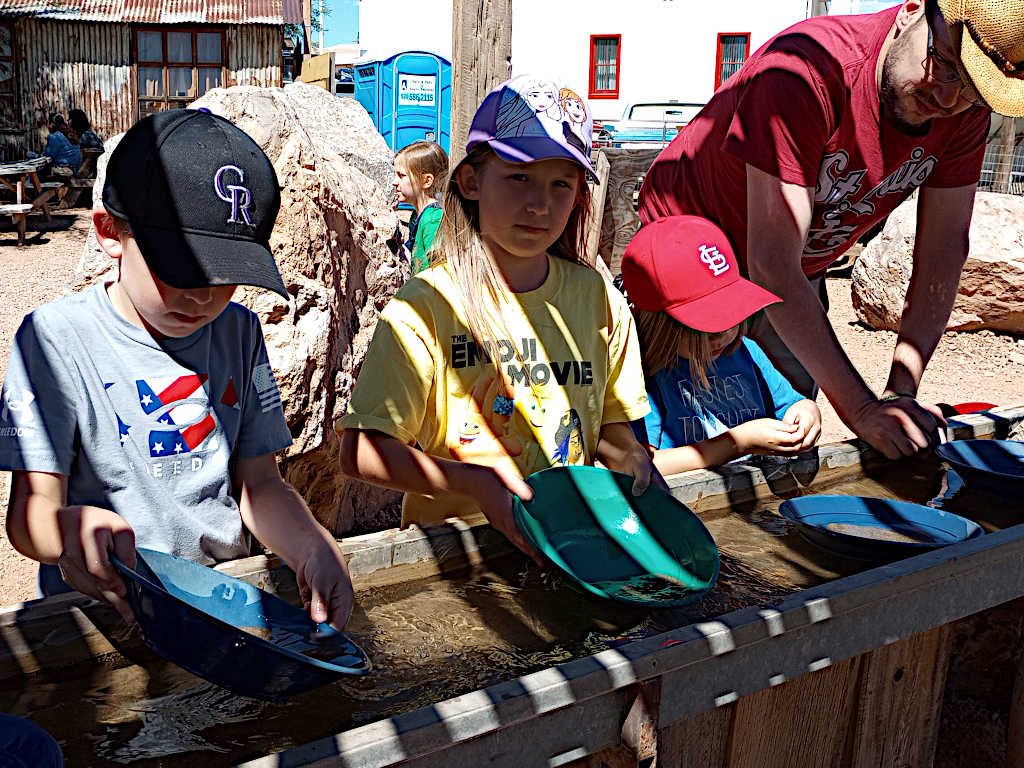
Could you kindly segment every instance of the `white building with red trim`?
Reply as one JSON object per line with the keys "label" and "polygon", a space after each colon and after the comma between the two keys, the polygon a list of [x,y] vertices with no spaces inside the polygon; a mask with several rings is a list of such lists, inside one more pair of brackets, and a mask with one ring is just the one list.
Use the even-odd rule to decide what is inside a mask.
{"label": "white building with red trim", "polygon": [[[720,82],[735,70],[749,54],[781,30],[805,18],[827,11],[827,0],[734,0],[709,4],[694,0],[634,0],[626,5],[620,0],[512,0],[512,74],[551,74],[588,94],[596,119],[620,118],[626,105],[638,102],[706,102]],[[359,39],[361,48],[381,58],[401,50],[427,50],[451,59],[452,0],[359,0]]]}

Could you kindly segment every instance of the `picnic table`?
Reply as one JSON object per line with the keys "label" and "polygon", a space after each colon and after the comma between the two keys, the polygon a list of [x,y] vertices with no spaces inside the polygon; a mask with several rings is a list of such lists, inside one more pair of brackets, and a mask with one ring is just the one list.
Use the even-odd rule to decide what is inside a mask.
{"label": "picnic table", "polygon": [[47,156],[23,160],[0,162],[0,183],[15,194],[15,202],[11,204],[0,204],[0,214],[11,215],[17,228],[19,246],[24,245],[27,215],[37,209],[42,211],[47,221],[51,221],[52,217],[48,203],[49,199],[63,187],[64,183],[59,181],[41,182],[37,174],[52,161]]}

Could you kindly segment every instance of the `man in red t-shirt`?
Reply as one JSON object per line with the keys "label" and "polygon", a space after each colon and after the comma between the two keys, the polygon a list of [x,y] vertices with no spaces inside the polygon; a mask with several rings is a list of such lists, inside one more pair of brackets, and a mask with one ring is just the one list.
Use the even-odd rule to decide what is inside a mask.
{"label": "man in red t-shirt", "polygon": [[[748,276],[784,299],[755,323],[750,333],[800,392],[813,398],[819,384],[846,425],[891,459],[927,448],[942,418],[939,409],[915,400],[922,374],[948,320],[968,246],[968,233],[992,107],[1010,115],[1024,116],[1024,83],[1014,62],[1024,59],[1024,20],[1012,0],[905,0],[901,6],[871,15],[811,18],[784,31],[756,52],[659,156],[646,176],[640,195],[640,218],[645,224],[662,215],[696,214],[714,221],[726,231]],[[826,315],[823,277],[826,267],[916,190],[920,189],[913,272],[888,382],[880,399],[867,387],[839,344]]]}

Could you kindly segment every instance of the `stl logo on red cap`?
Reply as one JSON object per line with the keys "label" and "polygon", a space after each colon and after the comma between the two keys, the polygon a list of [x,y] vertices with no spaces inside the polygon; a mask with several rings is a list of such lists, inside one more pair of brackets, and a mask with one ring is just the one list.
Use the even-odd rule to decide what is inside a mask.
{"label": "stl logo on red cap", "polygon": [[[231,204],[232,212],[226,222],[239,224],[244,223],[237,218],[240,211],[247,225],[253,226],[249,209],[251,202],[251,192],[244,184],[245,178],[244,171],[237,166],[228,164],[219,168],[215,175],[213,183],[215,192],[219,199]],[[226,184],[226,191],[221,179],[228,170],[237,173],[239,184]]]}
{"label": "stl logo on red cap", "polygon": [[702,244],[698,247],[701,255],[700,258],[708,267],[711,272],[717,277],[729,270],[730,266],[725,255],[721,253],[715,245]]}

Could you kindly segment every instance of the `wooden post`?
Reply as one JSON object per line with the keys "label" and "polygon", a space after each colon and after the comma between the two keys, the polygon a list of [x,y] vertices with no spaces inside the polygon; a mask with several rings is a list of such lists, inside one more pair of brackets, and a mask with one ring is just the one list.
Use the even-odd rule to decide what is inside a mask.
{"label": "wooden post", "polygon": [[586,248],[585,257],[588,263],[596,267],[598,263],[602,261],[599,251],[603,218],[607,194],[610,171],[609,161],[603,152],[599,150],[592,154],[593,164],[600,182],[596,184],[590,183],[591,202],[588,225],[586,235]]}
{"label": "wooden post", "polygon": [[1024,658],[1021,658],[1016,669],[1008,723],[1006,759],[1006,768],[1024,768]]}
{"label": "wooden post", "polygon": [[1002,116],[998,136],[996,140],[993,186],[991,191],[1006,193],[1010,193],[1011,175],[1013,163],[1015,132],[1015,118]]}
{"label": "wooden post", "polygon": [[451,123],[450,166],[454,167],[464,156],[464,149],[473,115],[487,93],[511,75],[511,42],[512,0],[453,0],[453,42],[452,71],[453,79]]}
{"label": "wooden post", "polygon": [[610,148],[602,150],[610,164],[599,249],[612,275],[619,273],[622,255],[628,243],[639,228],[640,222],[636,209],[636,200],[639,178],[644,177],[661,149],[632,149]]}

